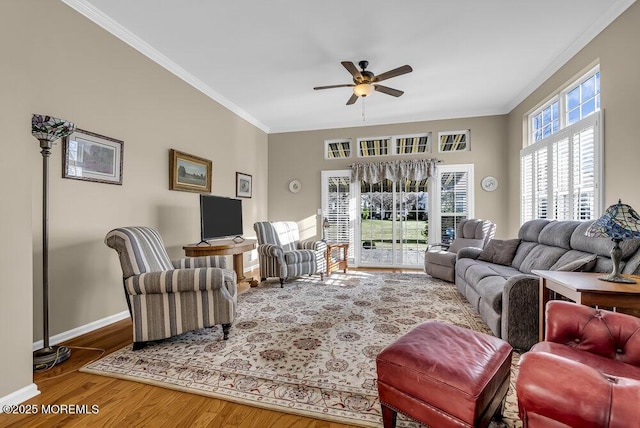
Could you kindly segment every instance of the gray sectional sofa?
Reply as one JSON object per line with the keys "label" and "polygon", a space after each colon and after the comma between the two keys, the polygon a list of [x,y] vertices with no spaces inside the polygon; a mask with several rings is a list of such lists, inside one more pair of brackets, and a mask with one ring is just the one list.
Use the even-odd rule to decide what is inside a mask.
{"label": "gray sectional sofa", "polygon": [[[487,323],[494,334],[510,343],[515,349],[526,350],[538,341],[539,291],[539,279],[531,271],[536,270],[591,270],[597,272],[611,272],[612,262],[609,255],[613,243],[607,238],[588,238],[584,233],[592,222],[568,221],[554,221],[539,219],[527,222],[521,226],[518,234],[519,242],[515,242],[515,253],[509,263],[510,254],[499,254],[509,250],[509,244],[514,244],[513,240],[506,241],[496,240],[497,246],[483,250],[472,248],[463,248],[458,253],[455,269],[455,285]],[[640,273],[640,238],[621,242],[623,254],[620,266],[622,273]]]}

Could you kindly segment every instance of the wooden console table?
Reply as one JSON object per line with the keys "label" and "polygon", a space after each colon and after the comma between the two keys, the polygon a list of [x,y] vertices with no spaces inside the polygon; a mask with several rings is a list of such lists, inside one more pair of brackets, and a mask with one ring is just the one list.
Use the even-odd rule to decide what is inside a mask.
{"label": "wooden console table", "polygon": [[191,245],[184,246],[185,255],[189,257],[214,256],[233,255],[233,268],[237,276],[238,283],[251,280],[251,278],[245,278],[243,270],[243,253],[255,249],[257,240],[253,239],[246,239],[239,243],[229,240],[212,241],[209,245],[205,244]]}
{"label": "wooden console table", "polygon": [[600,306],[624,309],[640,309],[640,275],[623,275],[634,279],[639,283],[632,284],[609,282],[597,279],[604,273],[532,270],[532,273],[540,276],[539,319],[539,337],[540,341],[544,340],[545,314],[546,303],[550,300],[550,292],[553,291],[577,303],[589,306]]}
{"label": "wooden console table", "polygon": [[[349,243],[327,243],[326,256],[326,275],[330,276],[332,271],[342,269],[344,273],[347,273],[348,263],[348,251]],[[338,258],[334,260],[332,257],[333,250],[342,250],[342,256],[338,255]]]}

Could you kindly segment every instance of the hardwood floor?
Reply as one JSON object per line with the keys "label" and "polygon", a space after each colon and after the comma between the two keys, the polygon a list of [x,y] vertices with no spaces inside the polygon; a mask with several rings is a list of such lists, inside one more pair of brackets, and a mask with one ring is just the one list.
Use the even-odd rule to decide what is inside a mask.
{"label": "hardwood floor", "polygon": [[[79,372],[80,368],[103,355],[110,353],[132,343],[132,330],[131,321],[127,319],[99,329],[64,343],[72,351],[70,359],[48,371],[35,373],[34,380],[41,394],[22,404],[38,414],[9,415],[0,413],[0,427],[90,427],[94,426],[143,427],[245,427],[344,428],[350,426],[247,406],[226,401],[157,387],[134,382]],[[98,410],[92,414],[43,414],[47,406],[54,405],[86,406],[90,412],[94,404]],[[408,270],[396,269],[366,269],[367,271],[402,272]],[[239,286],[240,292],[245,291],[249,286]],[[51,406],[55,412],[59,407]]]}

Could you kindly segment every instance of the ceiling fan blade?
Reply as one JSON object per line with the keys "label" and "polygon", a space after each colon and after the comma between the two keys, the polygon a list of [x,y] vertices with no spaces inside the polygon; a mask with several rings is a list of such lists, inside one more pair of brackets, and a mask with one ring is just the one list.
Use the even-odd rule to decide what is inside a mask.
{"label": "ceiling fan blade", "polygon": [[348,87],[352,87],[356,85],[352,84],[340,84],[338,85],[332,85],[315,87],[312,89],[316,90],[329,89],[333,88]]}
{"label": "ceiling fan blade", "polygon": [[408,65],[405,65],[386,72],[373,77],[372,82],[378,82],[394,77],[401,75],[406,74],[413,71],[412,67]]}
{"label": "ceiling fan blade", "polygon": [[353,63],[348,61],[342,61],[341,63],[354,78],[355,79],[359,80],[363,77],[361,73]]}
{"label": "ceiling fan blade", "polygon": [[352,95],[347,102],[346,105],[350,105],[355,103],[357,101],[358,97],[356,94],[352,94]]}
{"label": "ceiling fan blade", "polygon": [[399,90],[385,86],[376,84],[374,86],[375,90],[395,97],[398,97],[404,94],[404,91]]}

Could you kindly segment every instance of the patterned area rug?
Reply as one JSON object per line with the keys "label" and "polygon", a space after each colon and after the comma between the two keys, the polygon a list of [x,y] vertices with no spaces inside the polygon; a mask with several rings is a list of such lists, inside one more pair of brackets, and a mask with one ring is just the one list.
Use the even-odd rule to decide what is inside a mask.
{"label": "patterned area rug", "polygon": [[[288,282],[282,290],[278,282],[264,283],[239,295],[237,317],[232,327],[229,340],[223,342],[221,328],[205,329],[157,342],[135,352],[128,346],[86,366],[81,371],[136,381],[270,409],[359,426],[382,426],[380,407],[377,396],[375,359],[380,350],[421,322],[434,319],[487,333],[489,329],[452,284],[432,279],[422,273],[375,273],[358,271],[346,274],[335,273],[323,281],[309,277]],[[492,426],[519,426],[514,386],[518,356],[514,354],[511,383],[503,422]],[[399,415],[398,426],[411,427],[418,425]]]}

